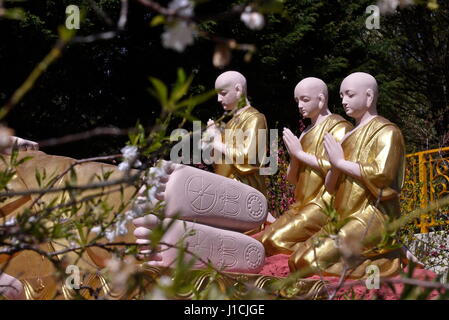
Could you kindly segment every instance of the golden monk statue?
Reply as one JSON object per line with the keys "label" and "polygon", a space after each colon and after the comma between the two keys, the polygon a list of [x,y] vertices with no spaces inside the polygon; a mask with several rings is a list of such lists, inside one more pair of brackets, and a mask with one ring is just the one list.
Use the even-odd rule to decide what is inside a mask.
{"label": "golden monk statue", "polygon": [[258,151],[260,140],[263,144],[263,149],[266,153],[266,139],[261,139],[260,134],[267,135],[267,125],[265,116],[249,104],[247,97],[247,82],[244,76],[238,72],[234,71],[223,72],[216,80],[215,88],[218,92],[218,101],[226,111],[232,111],[233,117],[226,125],[222,134],[214,122],[208,121],[208,131],[213,136],[220,136],[220,139],[214,139],[213,147],[215,152],[225,155],[225,159],[219,163],[215,164],[215,173],[241,182],[253,187],[266,195],[266,185],[264,176],[260,175],[261,163],[255,153],[251,154],[251,151]]}
{"label": "golden monk statue", "polygon": [[[358,278],[366,276],[366,268],[370,265],[377,265],[381,276],[392,276],[400,269],[400,250],[390,252],[376,247],[386,229],[387,220],[400,216],[399,195],[404,180],[405,154],[404,141],[400,129],[391,122],[377,114],[378,87],[375,78],[368,74],[358,72],[350,75],[343,80],[340,89],[343,106],[347,115],[355,119],[356,127],[339,142],[330,134],[325,135],[324,145],[332,167],[326,175],[326,187],[335,197],[333,204],[342,225],[334,237],[329,237],[324,228],[306,241],[298,243],[295,247],[295,251],[289,259],[290,270],[308,270],[309,275],[321,270],[324,275],[341,275],[344,269],[350,267],[349,277]],[[340,259],[353,255],[361,256],[359,261],[352,266]]]}
{"label": "golden monk statue", "polygon": [[303,117],[311,119],[312,123],[302,133],[299,139],[288,129],[284,127],[283,138],[291,158],[287,174],[287,178],[289,182],[296,185],[295,194],[295,202],[290,210],[286,212],[271,225],[266,228],[260,239],[264,245],[267,255],[272,255],[282,253],[289,254],[293,252],[297,244],[306,240],[321,229],[327,223],[327,217],[323,211],[325,206],[323,200],[330,201],[331,197],[325,190],[324,184],[326,175],[330,168],[323,143],[325,134],[329,133],[339,142],[353,126],[340,116],[330,112],[328,108],[328,92],[326,84],[322,80],[315,78],[306,78],[299,82],[294,91],[295,100],[297,101],[299,110]]}

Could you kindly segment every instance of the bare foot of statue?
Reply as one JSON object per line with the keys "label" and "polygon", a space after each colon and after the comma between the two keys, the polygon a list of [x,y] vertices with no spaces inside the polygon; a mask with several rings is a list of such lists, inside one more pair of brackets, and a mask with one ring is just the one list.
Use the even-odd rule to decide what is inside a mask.
{"label": "bare foot of statue", "polygon": [[6,299],[17,300],[21,300],[25,299],[25,295],[23,286],[21,282],[17,279],[5,273],[0,273],[0,295],[4,296]]}
{"label": "bare foot of statue", "polygon": [[[181,240],[189,251],[201,259],[195,264],[196,268],[204,267],[206,262],[210,261],[216,268],[231,272],[256,273],[262,268],[265,256],[263,246],[256,240],[241,233],[256,228],[267,220],[267,203],[263,194],[253,188],[234,180],[218,175],[187,166],[164,163],[163,167],[152,170],[151,175],[155,185],[149,192],[153,194],[138,198],[137,204],[142,210],[155,206],[157,202],[162,200],[166,201],[165,212],[165,218],[162,223],[155,215],[149,215],[135,219],[134,224],[137,228],[134,233],[138,243],[142,245],[140,249],[141,258],[147,260],[149,265],[169,267],[177,257],[178,249],[169,247],[178,245]],[[151,253],[147,246],[152,230],[160,223],[166,224],[173,222],[161,241],[170,246],[162,245],[158,253]],[[151,199],[150,203],[145,203],[145,199]],[[171,220],[176,216],[179,220]]]}
{"label": "bare foot of statue", "polygon": [[[162,200],[166,201],[165,217],[179,217],[180,219],[242,232],[248,231],[258,227],[267,220],[267,204],[266,199],[262,193],[252,187],[231,179],[195,168],[187,166],[165,162],[163,166],[153,171],[154,176],[153,181],[158,185],[149,191],[152,195],[145,197],[138,197],[142,210],[155,205],[155,202]],[[148,203],[148,198],[152,199],[153,203]]]}
{"label": "bare foot of statue", "polygon": [[[265,255],[264,249],[262,244],[256,240],[241,233],[212,227],[187,221],[175,220],[167,218],[161,222],[155,215],[148,215],[134,220],[136,228],[134,234],[141,245],[140,258],[146,260],[147,265],[162,267],[168,267],[172,266],[178,255],[179,251],[176,246],[183,244],[187,251],[185,259],[188,260],[194,257],[198,258],[193,267],[196,268],[203,268],[208,263],[212,264],[215,268],[230,272],[256,273],[260,271],[264,263]],[[169,223],[172,223],[163,237],[161,246],[156,254],[148,255],[152,252],[144,245],[149,243],[149,238],[152,231],[159,223],[163,223],[166,228]]]}

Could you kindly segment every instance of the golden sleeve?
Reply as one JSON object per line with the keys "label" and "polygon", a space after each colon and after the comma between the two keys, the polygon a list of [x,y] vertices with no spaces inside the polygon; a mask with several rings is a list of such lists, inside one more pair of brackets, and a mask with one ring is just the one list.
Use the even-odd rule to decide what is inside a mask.
{"label": "golden sleeve", "polygon": [[[267,128],[266,120],[264,115],[259,113],[252,116],[245,120],[241,127],[231,133],[234,136],[227,136],[228,132],[225,134],[226,156],[234,161],[238,164],[254,164],[259,163],[257,158],[258,150],[258,134],[267,134],[266,130]],[[266,144],[264,147],[264,155],[266,152]],[[259,132],[260,129],[264,129],[264,132]]]}
{"label": "golden sleeve", "polygon": [[395,126],[388,125],[381,129],[377,134],[368,156],[365,161],[359,162],[363,182],[375,198],[380,197],[381,200],[386,200],[397,196],[400,191],[401,183],[392,188],[392,185],[397,181],[403,167],[405,159],[405,147],[403,137],[401,131]]}
{"label": "golden sleeve", "polygon": [[[329,130],[329,132],[335,139],[338,143],[340,143],[348,131],[349,132],[353,128],[351,124],[349,122],[345,121],[339,121],[334,127]],[[318,164],[319,164],[322,173],[325,178],[326,176],[328,171],[330,170],[331,166],[326,153],[326,152],[323,145],[323,150],[322,154],[318,155],[316,155]],[[324,140],[320,142],[324,144]]]}

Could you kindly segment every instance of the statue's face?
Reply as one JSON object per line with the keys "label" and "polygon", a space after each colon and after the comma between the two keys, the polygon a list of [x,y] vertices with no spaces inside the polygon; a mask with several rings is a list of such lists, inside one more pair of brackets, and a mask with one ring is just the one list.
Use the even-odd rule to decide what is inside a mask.
{"label": "statue's face", "polygon": [[363,116],[368,109],[367,102],[367,89],[358,81],[356,77],[347,77],[342,83],[340,89],[340,96],[342,99],[342,104],[345,111],[347,115],[353,118],[359,118]]}
{"label": "statue's face", "polygon": [[241,85],[237,83],[219,77],[215,84],[215,88],[218,92],[217,99],[219,103],[223,106],[223,109],[229,111],[235,109],[237,106],[242,94]]}
{"label": "statue's face", "polygon": [[317,91],[315,87],[300,83],[295,89],[294,93],[295,99],[297,103],[300,114],[305,118],[314,118],[319,114],[320,110],[319,106],[320,102],[319,96]]}

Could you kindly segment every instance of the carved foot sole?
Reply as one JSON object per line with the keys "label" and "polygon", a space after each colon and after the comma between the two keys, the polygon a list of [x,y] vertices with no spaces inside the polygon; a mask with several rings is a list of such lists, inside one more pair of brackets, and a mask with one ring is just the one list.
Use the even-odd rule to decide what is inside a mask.
{"label": "carved foot sole", "polygon": [[[227,272],[258,273],[263,267],[265,256],[263,245],[255,239],[237,232],[219,229],[200,224],[185,221],[165,219],[163,224],[173,223],[162,239],[162,242],[174,245],[179,244],[180,239],[184,239],[182,242],[189,252],[193,253],[193,256],[200,258],[194,265],[195,268],[204,268],[208,261],[216,268]],[[161,250],[160,254],[163,260],[157,261],[152,261],[145,263],[148,265],[162,267],[174,267],[173,263],[178,255],[179,251],[177,248],[171,248],[161,244]],[[142,239],[147,236],[148,229],[141,228],[137,228],[135,232],[136,237]],[[186,258],[191,259],[192,255],[187,253]],[[193,233],[193,235],[185,236],[189,233]]]}
{"label": "carved foot sole", "polygon": [[249,186],[234,180],[228,178],[191,167],[182,165],[177,165],[168,182],[165,190],[166,214],[169,218],[178,214],[181,219],[192,221],[221,228],[244,232],[258,227],[266,220],[267,214],[267,201],[263,194],[257,190]]}

